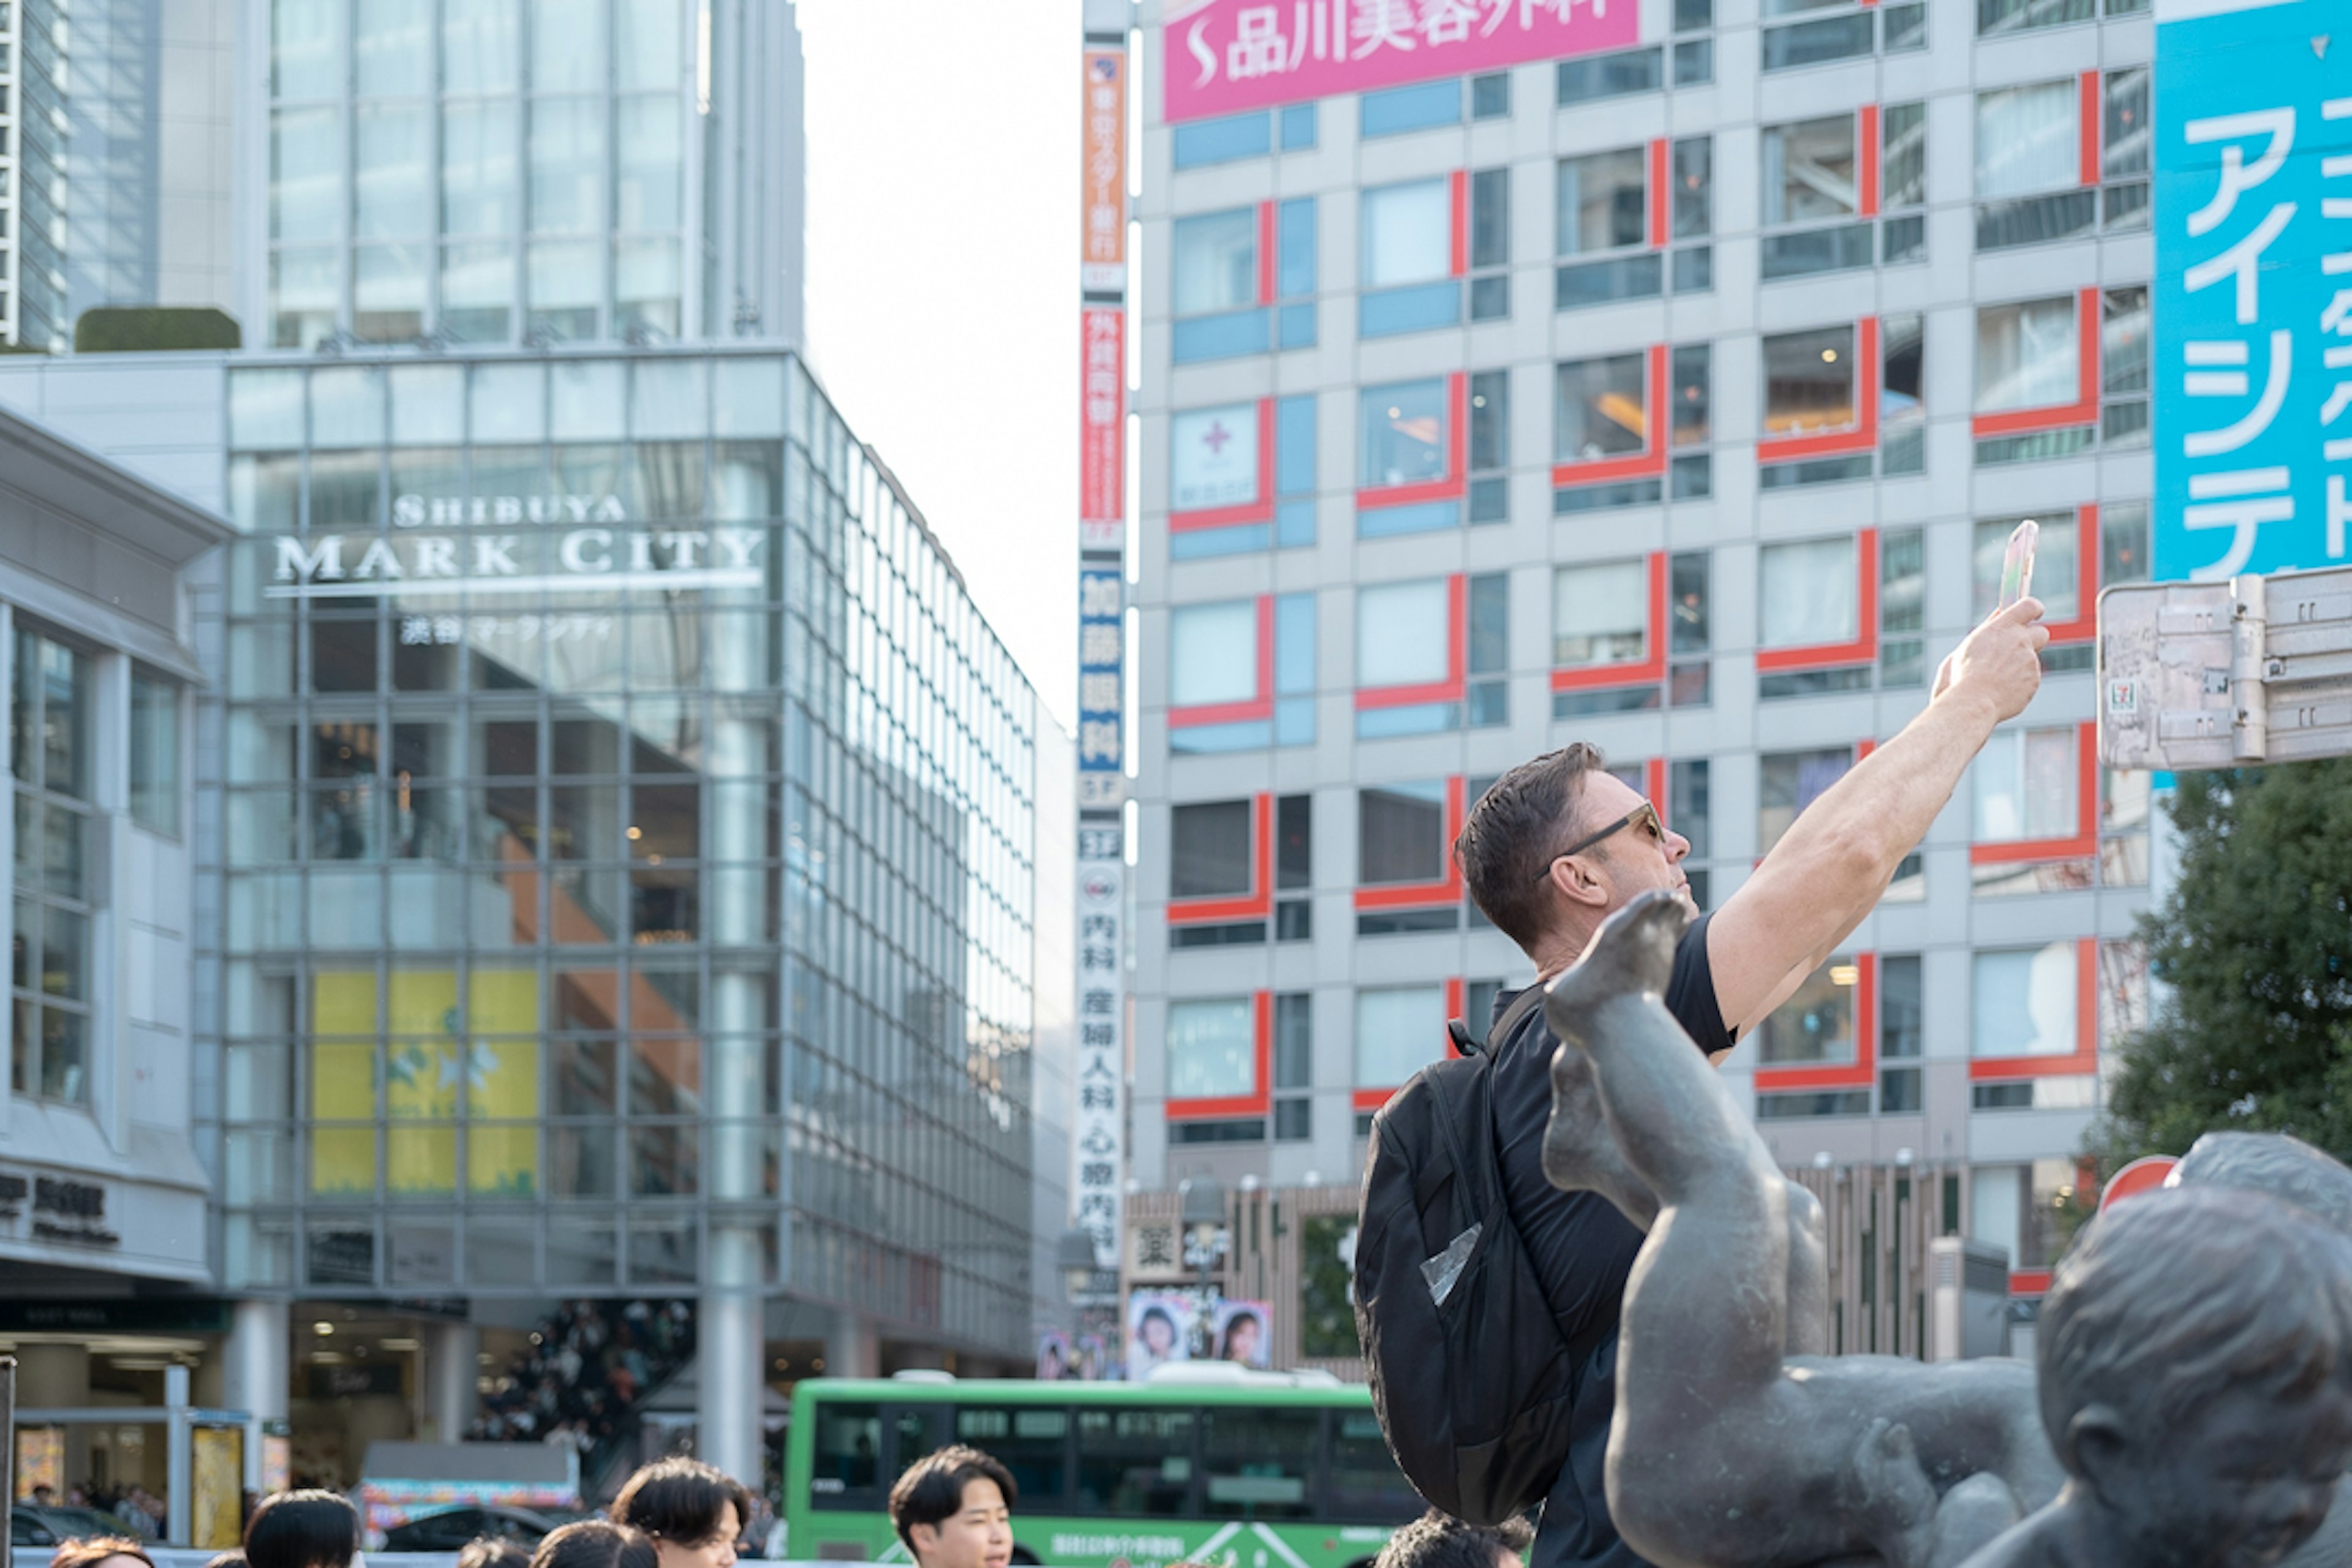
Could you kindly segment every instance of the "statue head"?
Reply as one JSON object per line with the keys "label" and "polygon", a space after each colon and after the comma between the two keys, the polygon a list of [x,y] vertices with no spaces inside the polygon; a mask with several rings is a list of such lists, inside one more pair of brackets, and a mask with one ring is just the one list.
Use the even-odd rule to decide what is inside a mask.
{"label": "statue head", "polygon": [[2352,1169],[2302,1140],[2285,1133],[2219,1131],[2201,1136],[2168,1177],[2168,1187],[2220,1187],[2263,1193],[2301,1208],[2338,1232],[2352,1237]]}
{"label": "statue head", "polygon": [[2221,1563],[2252,1568],[2276,1562],[2318,1530],[2352,1455],[2352,1247],[2294,1206],[2254,1192],[2189,1185],[2123,1203],[2094,1220],[2059,1267],[2042,1308],[2037,1339],[2041,1412],[2053,1446],[2073,1479],[2133,1542],[2134,1562]]}

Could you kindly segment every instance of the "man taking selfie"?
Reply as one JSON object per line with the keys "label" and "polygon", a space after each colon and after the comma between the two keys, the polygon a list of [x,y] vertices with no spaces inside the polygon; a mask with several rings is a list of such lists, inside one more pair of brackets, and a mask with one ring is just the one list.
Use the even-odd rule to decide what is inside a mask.
{"label": "man taking selfie", "polygon": [[[1876,904],[1903,859],[1915,849],[1998,724],[2021,713],[2040,686],[2042,605],[2030,597],[1994,613],[1942,664],[1925,710],[1810,804],[1739,889],[1689,926],[1677,950],[1664,1004],[1700,1048],[1717,1060],[1832,954]],[[1542,1146],[1553,1100],[1549,1069],[1558,1041],[1536,1007],[1494,1049],[1493,1099],[1497,1159],[1511,1218],[1579,1369],[1569,1459],[1545,1504],[1530,1562],[1533,1568],[1629,1568],[1639,1562],[1613,1530],[1603,1489],[1620,1301],[1643,1235],[1597,1192],[1556,1189],[1544,1175]],[[1691,848],[1634,790],[1601,769],[1600,753],[1579,742],[1508,772],[1473,807],[1454,848],[1467,889],[1484,913],[1535,962],[1539,984],[1574,963],[1603,920],[1645,890],[1670,889],[1690,901],[1681,863]],[[1514,999],[1507,992],[1495,1000],[1497,1019]]]}

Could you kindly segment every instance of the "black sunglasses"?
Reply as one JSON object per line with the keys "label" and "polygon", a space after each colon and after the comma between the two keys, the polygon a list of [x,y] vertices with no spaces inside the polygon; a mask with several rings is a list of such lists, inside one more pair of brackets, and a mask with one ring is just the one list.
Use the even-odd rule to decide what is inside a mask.
{"label": "black sunglasses", "polygon": [[1646,800],[1626,815],[1551,857],[1538,879],[1538,883],[1549,879],[1550,869],[1558,861],[1583,851],[1623,830],[1647,820],[1654,837],[1664,838],[1664,828],[1654,805]]}

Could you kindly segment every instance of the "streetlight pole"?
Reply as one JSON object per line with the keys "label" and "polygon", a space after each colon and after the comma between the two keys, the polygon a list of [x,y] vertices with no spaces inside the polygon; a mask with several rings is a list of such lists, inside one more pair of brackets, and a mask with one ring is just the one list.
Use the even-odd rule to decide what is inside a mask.
{"label": "streetlight pole", "polygon": [[1212,1313],[1218,1293],[1212,1282],[1213,1272],[1226,1250],[1227,1205],[1224,1189],[1214,1177],[1205,1176],[1186,1179],[1180,1185],[1180,1213],[1185,1235],[1185,1259],[1199,1270],[1199,1292],[1203,1314]]}

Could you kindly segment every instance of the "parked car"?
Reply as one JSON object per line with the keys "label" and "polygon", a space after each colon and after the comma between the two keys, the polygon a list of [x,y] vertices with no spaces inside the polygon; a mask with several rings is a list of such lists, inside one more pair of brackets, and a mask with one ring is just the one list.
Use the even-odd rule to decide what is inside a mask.
{"label": "parked car", "polygon": [[469,1542],[480,1537],[511,1541],[530,1549],[555,1527],[554,1521],[536,1512],[510,1507],[468,1505],[412,1519],[385,1531],[386,1552],[445,1552],[457,1551]]}
{"label": "parked car", "polygon": [[12,1509],[10,1520],[10,1546],[15,1547],[53,1547],[58,1543],[59,1537],[39,1519],[27,1505],[16,1504]]}
{"label": "parked car", "polygon": [[13,1506],[12,1518],[33,1515],[60,1541],[110,1536],[142,1540],[142,1533],[126,1521],[108,1510],[88,1506],[40,1505],[19,1502]]}

